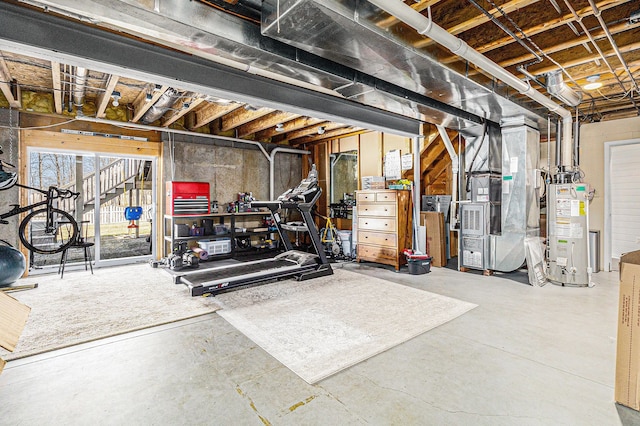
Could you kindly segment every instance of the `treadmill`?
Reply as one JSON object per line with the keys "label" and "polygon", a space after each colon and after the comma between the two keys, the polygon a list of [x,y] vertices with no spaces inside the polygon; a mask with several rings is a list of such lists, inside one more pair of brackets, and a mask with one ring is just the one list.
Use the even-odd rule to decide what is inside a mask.
{"label": "treadmill", "polygon": [[[190,290],[191,296],[200,296],[206,294],[213,295],[243,286],[254,284],[258,284],[285,278],[295,278],[300,281],[333,274],[333,271],[327,259],[316,227],[311,214],[311,210],[321,195],[322,191],[318,184],[317,173],[314,164],[307,178],[303,179],[296,187],[288,190],[273,201],[255,201],[251,203],[252,207],[265,207],[269,209],[280,237],[280,241],[284,244],[286,251],[272,258],[241,263],[234,265],[208,269],[204,271],[189,271],[174,276],[174,284],[185,284]],[[315,253],[310,253],[294,250],[287,231],[281,227],[280,209],[295,209],[300,213],[308,231]]]}

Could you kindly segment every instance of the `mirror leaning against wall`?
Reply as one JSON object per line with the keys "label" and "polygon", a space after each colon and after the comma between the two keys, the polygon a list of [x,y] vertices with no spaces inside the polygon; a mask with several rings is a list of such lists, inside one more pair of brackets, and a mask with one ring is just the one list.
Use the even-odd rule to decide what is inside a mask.
{"label": "mirror leaning against wall", "polygon": [[340,206],[350,205],[350,200],[355,196],[355,192],[358,188],[358,156],[356,150],[352,150],[333,154],[330,155],[330,171],[331,175],[330,186],[330,205],[332,212],[331,217],[347,218],[347,212]]}

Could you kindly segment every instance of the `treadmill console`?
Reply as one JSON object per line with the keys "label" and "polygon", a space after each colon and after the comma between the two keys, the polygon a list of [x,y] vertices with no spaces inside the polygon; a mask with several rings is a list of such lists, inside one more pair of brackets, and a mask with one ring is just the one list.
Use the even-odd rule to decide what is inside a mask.
{"label": "treadmill console", "polygon": [[300,182],[298,186],[287,191],[278,197],[278,201],[287,201],[301,203],[306,203],[311,202],[316,194],[320,189],[318,186],[317,172],[314,164],[308,176]]}

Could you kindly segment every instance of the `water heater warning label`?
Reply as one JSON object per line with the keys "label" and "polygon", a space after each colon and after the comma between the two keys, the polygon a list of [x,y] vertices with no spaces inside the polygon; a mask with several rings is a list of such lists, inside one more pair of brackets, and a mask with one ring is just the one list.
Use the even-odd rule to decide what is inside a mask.
{"label": "water heater warning label", "polygon": [[576,217],[580,215],[580,201],[578,200],[571,200],[571,215],[572,217]]}
{"label": "water heater warning label", "polygon": [[558,199],[556,203],[556,217],[571,217],[572,215],[572,206],[571,201],[573,200],[565,199]]}

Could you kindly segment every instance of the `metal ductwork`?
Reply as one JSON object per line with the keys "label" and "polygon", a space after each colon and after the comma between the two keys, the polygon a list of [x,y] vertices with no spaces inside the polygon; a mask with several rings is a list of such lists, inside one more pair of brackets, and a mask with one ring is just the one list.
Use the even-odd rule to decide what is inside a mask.
{"label": "metal ductwork", "polygon": [[572,136],[572,117],[571,112],[563,108],[552,100],[532,88],[529,84],[524,82],[493,61],[472,48],[463,40],[451,34],[437,25],[431,20],[400,1],[384,0],[368,0],[368,1],[417,30],[419,34],[426,36],[449,50],[454,54],[470,62],[504,82],[522,94],[530,98],[551,111],[561,116],[563,121],[563,158],[565,162],[564,166],[571,167]]}
{"label": "metal ductwork", "polygon": [[159,97],[157,102],[149,108],[145,114],[141,117],[141,122],[145,124],[149,124],[154,122],[161,118],[168,110],[172,108],[177,101],[183,94],[175,89],[169,88]]}
{"label": "metal ductwork", "polygon": [[[403,33],[386,31],[374,25],[380,16],[380,10],[368,3],[349,0],[264,0],[262,8],[262,34],[371,76],[381,81],[395,84],[410,92],[416,93],[473,114],[482,119],[472,123],[460,124],[452,117],[422,109],[420,104],[410,103],[410,107],[423,113],[422,120],[452,129],[470,131],[481,123],[483,117],[498,123],[503,117],[525,116],[530,120],[543,124],[541,116],[505,97],[505,86],[487,87],[447,67],[426,53],[411,46]],[[367,88],[356,84],[340,90],[344,94],[360,101],[362,95],[358,91]],[[380,87],[367,87],[371,92],[379,92]],[[384,100],[377,105],[386,108]]]}
{"label": "metal ductwork", "polygon": [[[499,120],[499,111],[506,116],[524,115],[542,126],[545,122],[541,111],[535,112],[502,96],[500,92],[506,86],[486,87],[446,68],[435,60],[413,49],[398,49],[406,46],[406,42],[390,39],[390,34],[372,24],[373,20],[364,18],[380,12],[366,2],[358,2],[359,22],[367,26],[351,37],[348,30],[342,32],[346,46],[361,52],[362,46],[356,46],[356,36],[373,46],[373,51],[379,50],[378,57],[388,58],[384,63],[374,62],[367,68],[352,67],[352,63],[343,58],[353,59],[353,54],[347,53],[341,57],[332,57],[330,50],[321,48],[316,52],[304,40],[301,45],[294,45],[285,36],[288,26],[281,25],[280,41],[277,34],[261,34],[260,26],[235,16],[223,13],[200,2],[185,2],[181,0],[156,0],[150,3],[131,0],[88,0],[81,2],[73,0],[27,0],[32,4],[74,17],[79,16],[98,25],[129,34],[256,75],[344,98],[366,105],[430,123],[444,125],[448,128],[473,132],[489,113],[489,120]],[[330,9],[338,2],[321,2],[329,5],[319,16],[324,15],[322,23],[311,31],[305,14],[293,16],[296,31],[306,36],[331,24],[335,17]],[[263,19],[276,14],[276,0],[267,0],[262,3]],[[311,5],[315,2],[280,0],[281,18],[286,18],[283,11],[295,4]],[[338,34],[324,31],[323,39],[334,39]],[[364,127],[387,132],[374,124]],[[237,95],[238,102],[253,102]],[[396,57],[391,53],[390,48],[396,51]],[[368,56],[360,65],[369,61]],[[378,72],[388,70],[384,75]]]}
{"label": "metal ductwork", "polygon": [[546,86],[549,93],[568,105],[573,106],[579,105],[582,100],[582,93],[573,90],[567,86],[563,79],[562,70],[556,70],[546,74]]}
{"label": "metal ductwork", "polygon": [[87,74],[88,72],[86,68],[80,67],[75,67],[75,70],[73,78],[73,102],[77,109],[78,113],[81,113],[84,102],[85,89],[86,85]]}

